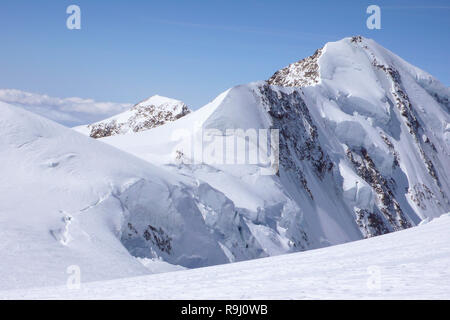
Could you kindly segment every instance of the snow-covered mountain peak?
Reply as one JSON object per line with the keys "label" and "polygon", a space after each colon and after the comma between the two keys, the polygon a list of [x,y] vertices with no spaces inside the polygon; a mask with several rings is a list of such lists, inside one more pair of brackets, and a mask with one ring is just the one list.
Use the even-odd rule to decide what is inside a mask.
{"label": "snow-covered mountain peak", "polygon": [[299,87],[315,85],[320,81],[318,60],[322,53],[322,49],[318,49],[312,56],[308,57],[297,62],[293,63],[286,67],[276,72],[268,81],[269,84],[273,85],[291,87]]}
{"label": "snow-covered mountain peak", "polygon": [[300,87],[313,86],[321,82],[323,78],[328,78],[330,67],[333,71],[337,67],[341,68],[349,64],[347,62],[343,64],[340,58],[344,55],[351,63],[353,61],[357,63],[360,60],[356,56],[365,50],[369,50],[369,45],[378,46],[374,41],[365,38],[361,36],[354,36],[345,38],[335,42],[329,42],[323,47],[316,50],[314,54],[291,64],[275,73],[267,82],[271,85],[290,87]]}
{"label": "snow-covered mountain peak", "polygon": [[[342,160],[335,164],[344,180],[343,188],[346,195],[346,179],[360,188],[366,183],[372,188],[375,201],[362,197],[353,204],[356,217],[362,231],[367,235],[383,234],[392,227],[396,230],[410,226],[417,217],[435,216],[448,209],[448,136],[445,129],[449,121],[450,91],[428,73],[410,64],[372,40],[357,35],[328,43],[313,55],[277,72],[268,82],[274,91],[301,93],[300,97],[315,116],[320,128],[332,135],[323,140],[327,144],[336,139],[344,148],[344,154],[356,176],[351,178]],[[402,187],[401,182],[406,174],[408,182]],[[409,204],[403,204],[405,196]],[[389,223],[380,223],[386,218]],[[353,188],[350,196],[355,197]],[[373,213],[378,210],[382,215]],[[286,106],[280,111],[285,112]],[[408,214],[412,221],[408,221]]]}
{"label": "snow-covered mountain peak", "polygon": [[[244,216],[253,233],[268,254],[308,249],[344,242],[363,237],[371,237],[415,226],[424,218],[435,217],[450,210],[448,161],[450,153],[448,142],[450,138],[449,90],[429,74],[410,64],[372,40],[357,36],[328,43],[313,55],[279,71],[267,81],[237,86],[224,92],[214,101],[177,122],[131,136],[117,136],[103,139],[108,143],[153,163],[167,165],[171,169],[207,182],[223,193],[246,212]],[[216,165],[221,161],[192,166],[173,166],[175,149],[185,155],[192,153],[201,161],[201,152],[189,152],[193,140],[203,147],[200,134],[189,137],[184,135],[175,142],[161,137],[173,137],[174,132],[196,127],[215,130],[222,133],[229,129],[277,129],[279,133],[279,172],[273,176],[254,175],[261,168],[250,164],[238,169],[228,165]],[[271,234],[270,240],[263,234]]]}
{"label": "snow-covered mountain peak", "polygon": [[183,107],[184,105],[187,109],[187,107],[182,101],[167,97],[158,95],[154,95],[136,104],[133,108],[139,107],[150,106],[155,106],[161,109],[166,109],[175,111]]}
{"label": "snow-covered mountain peak", "polygon": [[[313,86],[320,83],[324,80],[338,80],[333,77],[337,75],[347,74],[352,77],[345,79],[340,79],[345,81],[344,85],[351,81],[355,81],[355,75],[366,73],[366,79],[357,79],[360,80],[367,80],[367,75],[373,73],[373,67],[378,68],[393,69],[407,73],[425,89],[434,93],[430,93],[436,96],[447,108],[447,112],[450,108],[450,97],[448,93],[449,89],[443,85],[436,79],[426,72],[408,63],[373,40],[360,36],[352,36],[333,42],[328,42],[321,48],[317,49],[313,55],[298,61],[278,71],[268,80],[268,84],[273,85],[287,87],[300,87]],[[353,84],[358,88],[358,83],[354,82]]]}
{"label": "snow-covered mountain peak", "polygon": [[186,115],[192,111],[181,101],[157,95],[154,95],[138,103],[128,110],[122,113],[96,123],[90,124],[86,126],[81,126],[74,128],[80,132],[86,134],[94,138],[101,138],[114,135],[123,134],[142,131],[157,127],[168,122],[174,121]]}

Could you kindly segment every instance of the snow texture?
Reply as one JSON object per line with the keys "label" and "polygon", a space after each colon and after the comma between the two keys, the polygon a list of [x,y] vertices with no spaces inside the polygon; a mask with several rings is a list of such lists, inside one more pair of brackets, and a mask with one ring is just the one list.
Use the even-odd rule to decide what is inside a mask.
{"label": "snow texture", "polygon": [[426,224],[406,230],[378,237],[310,251],[217,266],[155,275],[99,282],[82,283],[79,290],[70,290],[65,287],[54,287],[0,292],[0,298],[5,299],[236,299],[426,299],[448,299],[450,290],[450,240],[448,232],[450,225],[450,214],[446,214]]}

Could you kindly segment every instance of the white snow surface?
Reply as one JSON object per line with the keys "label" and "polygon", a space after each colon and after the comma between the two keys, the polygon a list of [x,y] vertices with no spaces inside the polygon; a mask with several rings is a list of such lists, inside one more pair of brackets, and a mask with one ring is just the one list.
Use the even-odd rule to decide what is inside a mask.
{"label": "white snow surface", "polygon": [[[131,155],[17,107],[0,103],[1,116],[0,121],[0,196],[0,289],[65,284],[67,268],[74,265],[82,269],[87,281],[117,278],[173,270],[173,266],[164,267],[161,261],[190,268],[229,262],[229,253],[241,260],[246,243],[250,240],[250,233],[229,199],[206,184],[154,166]],[[244,251],[255,257],[255,247]],[[151,259],[157,259],[153,267]],[[225,252],[223,246],[230,248]],[[142,258],[140,263],[135,257]]]}
{"label": "white snow surface", "polygon": [[146,276],[98,282],[82,283],[79,289],[69,289],[65,286],[6,291],[0,291],[0,299],[450,299],[450,291],[450,214],[446,214],[427,223],[417,227],[373,238],[310,251],[217,266]]}

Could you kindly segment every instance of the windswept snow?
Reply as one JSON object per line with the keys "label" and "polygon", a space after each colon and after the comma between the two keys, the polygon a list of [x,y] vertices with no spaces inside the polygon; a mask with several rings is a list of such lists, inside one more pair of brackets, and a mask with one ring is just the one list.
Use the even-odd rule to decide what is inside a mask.
{"label": "windswept snow", "polygon": [[69,290],[65,286],[0,292],[0,298],[5,299],[450,299],[450,213],[423,225],[409,229],[373,238],[310,251],[192,270],[100,282],[82,283],[80,289]]}

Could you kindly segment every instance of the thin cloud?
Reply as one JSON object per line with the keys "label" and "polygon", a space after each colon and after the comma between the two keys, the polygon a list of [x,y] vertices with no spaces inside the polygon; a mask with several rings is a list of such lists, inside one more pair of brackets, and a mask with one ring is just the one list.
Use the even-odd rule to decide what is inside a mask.
{"label": "thin cloud", "polygon": [[133,106],[127,103],[99,102],[92,99],[86,99],[77,97],[63,98],[53,97],[43,94],[39,94],[27,92],[15,89],[0,89],[0,101],[13,105],[21,107],[27,110],[55,121],[67,126],[73,126],[95,122],[121,112]]}

